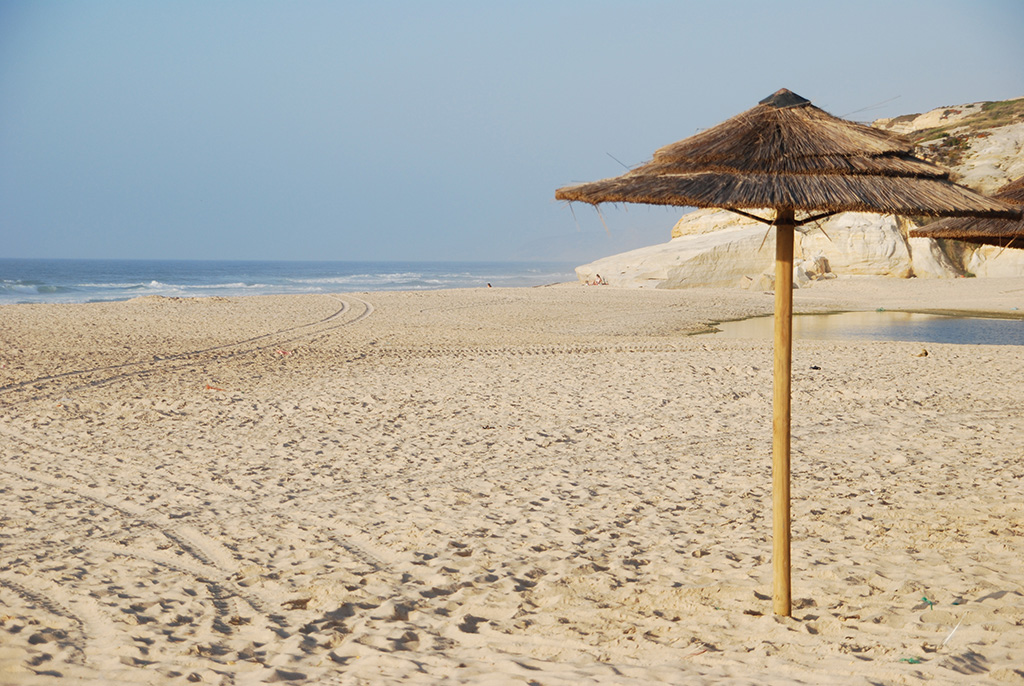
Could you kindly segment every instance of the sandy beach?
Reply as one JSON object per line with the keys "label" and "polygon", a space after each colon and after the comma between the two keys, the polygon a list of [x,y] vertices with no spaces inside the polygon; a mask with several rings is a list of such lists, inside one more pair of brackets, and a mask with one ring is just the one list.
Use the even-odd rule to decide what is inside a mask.
{"label": "sandy beach", "polygon": [[[793,618],[771,615],[771,342],[692,336],[718,322],[772,313],[771,296],[734,289],[628,290],[565,284],[552,287],[193,299],[144,298],[118,303],[0,307],[0,684],[255,684],[273,682],[340,684],[1024,684],[1024,347],[797,340],[793,368]],[[1024,314],[1024,279],[899,280],[853,279],[821,283],[794,293],[796,312],[893,309]]]}

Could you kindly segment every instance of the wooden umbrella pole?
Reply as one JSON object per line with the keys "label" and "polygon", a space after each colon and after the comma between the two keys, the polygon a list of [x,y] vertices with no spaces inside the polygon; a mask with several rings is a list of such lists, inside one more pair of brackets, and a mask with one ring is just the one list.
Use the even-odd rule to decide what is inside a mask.
{"label": "wooden umbrella pole", "polygon": [[794,241],[794,210],[779,209],[776,218],[776,255],[774,333],[773,453],[773,594],[775,615],[791,616],[790,527],[790,458],[792,323],[792,296]]}

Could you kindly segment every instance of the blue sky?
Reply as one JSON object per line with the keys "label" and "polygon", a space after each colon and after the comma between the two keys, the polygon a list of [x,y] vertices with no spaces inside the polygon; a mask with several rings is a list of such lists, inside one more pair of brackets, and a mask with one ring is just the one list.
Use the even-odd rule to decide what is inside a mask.
{"label": "blue sky", "polygon": [[621,250],[664,241],[683,209],[636,206],[604,209],[608,233],[592,208],[554,201],[558,186],[612,176],[648,159],[655,149],[740,113],[780,87],[790,88],[835,115],[864,121],[962,103],[1024,96],[1024,3],[1019,0],[755,1],[401,1],[331,2],[195,1],[51,2],[0,0],[0,257],[395,260],[456,260],[555,259],[580,263]]}

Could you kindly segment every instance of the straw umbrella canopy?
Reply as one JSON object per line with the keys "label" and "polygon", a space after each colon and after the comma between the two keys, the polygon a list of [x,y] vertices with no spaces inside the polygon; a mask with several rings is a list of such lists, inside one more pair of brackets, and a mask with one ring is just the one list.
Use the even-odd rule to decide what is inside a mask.
{"label": "straw umbrella canopy", "polygon": [[[773,417],[773,592],[775,614],[791,615],[790,546],[790,426],[793,248],[795,228],[838,212],[850,211],[932,216],[1020,218],[1020,210],[952,183],[947,170],[913,156],[909,139],[831,116],[795,93],[783,88],[748,110],[698,134],[656,150],[652,160],[621,176],[557,189],[555,198],[592,204],[621,202],[726,209],[776,227],[776,266]],[[773,216],[761,216],[755,211],[774,210]]]}
{"label": "straw umbrella canopy", "polygon": [[[911,231],[911,236],[961,240],[968,242],[1024,249],[1024,220],[958,217],[943,219],[923,227]],[[1024,176],[1005,185],[991,197],[1024,208]]]}

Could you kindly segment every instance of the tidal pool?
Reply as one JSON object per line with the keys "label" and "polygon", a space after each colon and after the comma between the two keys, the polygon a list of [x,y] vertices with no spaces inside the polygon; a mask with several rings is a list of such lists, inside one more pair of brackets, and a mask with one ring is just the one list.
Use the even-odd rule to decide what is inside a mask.
{"label": "tidal pool", "polygon": [[[1024,345],[1024,320],[981,317],[972,317],[888,311],[874,312],[851,312],[824,314],[798,314],[793,317],[793,339],[840,340],[872,340],[995,345]],[[772,338],[774,329],[773,316],[768,316],[738,321],[726,322],[716,325],[720,331],[702,335],[730,338]]]}

